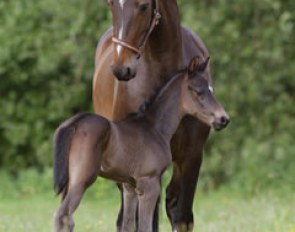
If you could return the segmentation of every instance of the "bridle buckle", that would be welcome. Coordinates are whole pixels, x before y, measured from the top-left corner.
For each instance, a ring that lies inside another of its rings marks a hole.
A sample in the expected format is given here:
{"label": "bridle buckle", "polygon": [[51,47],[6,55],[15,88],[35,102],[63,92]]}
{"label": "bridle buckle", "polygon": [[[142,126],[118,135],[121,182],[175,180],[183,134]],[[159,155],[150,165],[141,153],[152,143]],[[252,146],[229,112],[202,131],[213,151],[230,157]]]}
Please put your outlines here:
{"label": "bridle buckle", "polygon": [[158,11],[156,8],[154,11],[155,23],[155,25],[158,25],[162,16]]}

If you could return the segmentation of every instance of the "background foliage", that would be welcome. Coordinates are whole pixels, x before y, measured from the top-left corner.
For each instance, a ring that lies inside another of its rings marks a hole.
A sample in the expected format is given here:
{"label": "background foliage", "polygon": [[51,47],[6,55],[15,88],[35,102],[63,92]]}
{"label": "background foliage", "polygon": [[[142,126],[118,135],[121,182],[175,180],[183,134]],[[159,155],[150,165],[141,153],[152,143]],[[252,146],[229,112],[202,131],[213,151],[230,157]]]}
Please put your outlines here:
{"label": "background foliage", "polygon": [[[248,191],[255,191],[271,186],[280,188],[285,187],[294,187],[295,115],[294,101],[295,97],[295,48],[294,44],[295,30],[295,0],[262,0],[258,2],[253,0],[209,0],[203,1],[183,0],[179,1],[183,23],[193,29],[205,42],[211,54],[213,76],[217,96],[228,111],[232,120],[230,127],[220,133],[212,133],[206,149],[201,181],[205,187],[215,187],[226,182],[237,188],[242,188]],[[52,164],[52,135],[54,130],[61,121],[77,112],[91,110],[91,83],[94,64],[95,47],[100,36],[111,24],[111,16],[105,1],[75,0],[35,0],[19,1],[1,0],[0,6],[0,167],[14,174],[23,169],[35,168],[41,171]]]}

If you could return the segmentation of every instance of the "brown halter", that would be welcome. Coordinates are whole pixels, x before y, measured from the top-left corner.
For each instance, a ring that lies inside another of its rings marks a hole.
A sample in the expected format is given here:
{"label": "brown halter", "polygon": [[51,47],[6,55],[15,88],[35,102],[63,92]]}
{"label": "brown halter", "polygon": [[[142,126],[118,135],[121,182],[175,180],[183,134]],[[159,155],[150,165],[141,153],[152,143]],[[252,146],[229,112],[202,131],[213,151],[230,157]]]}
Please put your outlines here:
{"label": "brown halter", "polygon": [[113,37],[112,38],[113,43],[120,45],[130,50],[139,55],[139,57],[143,54],[146,43],[150,35],[156,26],[158,25],[161,18],[162,17],[160,13],[159,12],[159,7],[158,0],[155,0],[156,8],[155,6],[153,18],[148,32],[145,36],[142,45],[138,48],[128,43],[118,39],[119,38]]}

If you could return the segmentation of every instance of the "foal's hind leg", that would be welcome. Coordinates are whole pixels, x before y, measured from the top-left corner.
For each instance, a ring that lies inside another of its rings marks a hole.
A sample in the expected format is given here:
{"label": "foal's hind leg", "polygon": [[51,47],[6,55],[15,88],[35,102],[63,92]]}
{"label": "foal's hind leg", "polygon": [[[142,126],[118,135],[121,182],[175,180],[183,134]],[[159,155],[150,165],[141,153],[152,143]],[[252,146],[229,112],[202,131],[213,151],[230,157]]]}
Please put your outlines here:
{"label": "foal's hind leg", "polygon": [[152,227],[153,220],[153,216],[156,205],[161,192],[160,179],[159,177],[154,177],[152,178],[144,178],[138,181],[137,184],[137,190],[139,198],[139,209],[138,211],[139,215],[139,219],[138,232],[152,232],[153,230],[153,225]]}
{"label": "foal's hind leg", "polygon": [[124,202],[123,219],[121,232],[134,232],[135,230],[135,219],[138,201],[137,195],[134,187],[128,184],[123,184],[123,190],[124,188],[123,195],[124,193],[123,199],[124,197]]}
{"label": "foal's hind leg", "polygon": [[[76,136],[76,137],[72,142],[72,146],[71,151],[69,157],[69,182],[67,192],[57,213],[55,219],[55,232],[72,232],[74,227],[74,223],[72,215],[77,208],[85,191],[96,179],[99,173],[102,150],[96,147],[94,141],[83,141],[83,137]],[[93,135],[93,140],[96,138]]]}
{"label": "foal's hind leg", "polygon": [[72,215],[78,206],[85,190],[84,186],[80,184],[69,189],[67,194],[62,203],[62,204],[56,214],[55,219],[55,223],[54,232],[72,232],[74,228],[74,222],[72,216]]}
{"label": "foal's hind leg", "polygon": [[90,171],[82,173],[87,175],[83,176],[78,179],[71,182],[68,188],[67,194],[63,200],[61,205],[56,214],[55,219],[54,232],[72,232],[74,229],[74,221],[72,216],[75,211],[79,205],[79,204],[84,193],[89,186],[96,180],[96,176],[93,171]]}

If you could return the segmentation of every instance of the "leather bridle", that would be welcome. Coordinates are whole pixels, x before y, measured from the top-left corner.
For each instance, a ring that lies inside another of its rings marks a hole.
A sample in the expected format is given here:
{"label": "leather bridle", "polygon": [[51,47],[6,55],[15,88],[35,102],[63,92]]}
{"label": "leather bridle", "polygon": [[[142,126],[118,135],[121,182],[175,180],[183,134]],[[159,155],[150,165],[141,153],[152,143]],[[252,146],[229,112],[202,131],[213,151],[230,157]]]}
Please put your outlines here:
{"label": "leather bridle", "polygon": [[162,17],[160,13],[159,12],[159,6],[158,1],[160,0],[155,0],[155,7],[153,15],[153,18],[148,31],[144,38],[142,43],[141,46],[137,47],[130,44],[113,36],[112,39],[113,43],[120,45],[132,51],[137,54],[138,54],[139,57],[143,54],[145,46],[150,35],[156,26],[158,25],[161,18]]}

